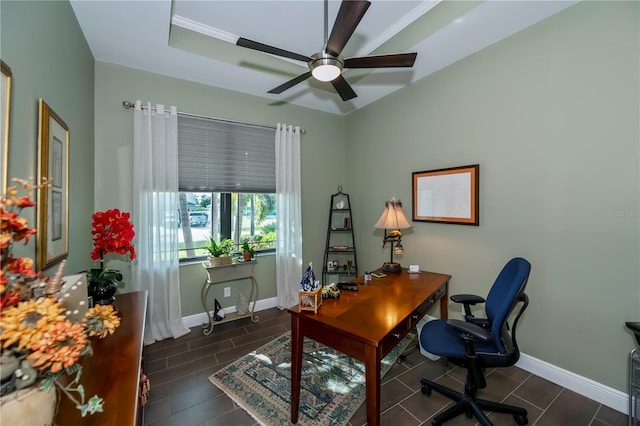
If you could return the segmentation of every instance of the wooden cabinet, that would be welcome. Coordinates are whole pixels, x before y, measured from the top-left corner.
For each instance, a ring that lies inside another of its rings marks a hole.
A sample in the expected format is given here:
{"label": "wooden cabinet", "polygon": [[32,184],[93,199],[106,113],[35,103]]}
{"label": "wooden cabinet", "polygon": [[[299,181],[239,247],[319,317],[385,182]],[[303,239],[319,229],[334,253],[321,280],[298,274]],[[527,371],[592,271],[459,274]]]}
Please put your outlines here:
{"label": "wooden cabinet", "polygon": [[104,399],[104,412],[81,417],[80,412],[69,399],[63,396],[59,397],[60,403],[58,412],[55,418],[55,425],[112,425],[125,426],[142,424],[143,408],[139,406],[139,395],[144,329],[147,300],[147,291],[118,294],[114,305],[121,319],[120,325],[113,334],[103,339],[91,338],[93,355],[82,359],[83,372],[81,382],[85,389],[86,400],[96,394]]}

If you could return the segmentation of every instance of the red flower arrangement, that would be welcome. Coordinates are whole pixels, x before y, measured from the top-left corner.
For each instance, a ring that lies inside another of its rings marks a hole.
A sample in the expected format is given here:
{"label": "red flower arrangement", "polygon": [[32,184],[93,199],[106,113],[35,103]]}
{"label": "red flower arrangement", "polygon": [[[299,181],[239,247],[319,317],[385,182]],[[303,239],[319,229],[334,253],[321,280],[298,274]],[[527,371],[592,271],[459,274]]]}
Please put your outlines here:
{"label": "red flower arrangement", "polygon": [[101,261],[101,268],[102,266],[103,256],[110,253],[116,253],[122,255],[126,255],[128,260],[132,260],[136,258],[136,253],[132,241],[135,234],[132,223],[130,221],[130,214],[126,212],[122,212],[118,209],[113,209],[103,212],[97,212],[93,214],[92,232],[94,244],[94,248],[91,254],[91,259]]}

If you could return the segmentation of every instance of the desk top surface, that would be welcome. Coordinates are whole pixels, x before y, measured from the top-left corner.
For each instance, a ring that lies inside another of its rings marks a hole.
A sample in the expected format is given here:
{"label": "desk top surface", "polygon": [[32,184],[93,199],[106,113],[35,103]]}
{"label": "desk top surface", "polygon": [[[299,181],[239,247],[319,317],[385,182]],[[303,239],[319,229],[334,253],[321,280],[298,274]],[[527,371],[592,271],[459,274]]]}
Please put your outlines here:
{"label": "desk top surface", "polygon": [[428,272],[410,274],[404,269],[399,273],[386,273],[386,278],[374,278],[365,285],[362,277],[352,280],[359,283],[357,292],[341,290],[339,299],[324,299],[316,314],[310,311],[300,311],[297,305],[287,309],[291,314],[304,320],[316,322],[366,340],[377,342],[389,333],[393,328],[422,304],[450,279],[450,275]]}

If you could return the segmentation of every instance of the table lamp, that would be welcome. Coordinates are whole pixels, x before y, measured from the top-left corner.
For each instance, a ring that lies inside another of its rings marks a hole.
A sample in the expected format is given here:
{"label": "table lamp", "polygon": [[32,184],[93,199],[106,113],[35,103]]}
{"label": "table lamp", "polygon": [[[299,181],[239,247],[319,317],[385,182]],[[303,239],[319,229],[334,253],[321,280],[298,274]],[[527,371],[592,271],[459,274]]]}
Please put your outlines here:
{"label": "table lamp", "polygon": [[390,262],[385,262],[382,267],[383,271],[388,272],[400,272],[401,268],[400,264],[393,261],[394,252],[397,254],[403,254],[403,249],[401,239],[402,234],[400,230],[403,229],[411,228],[412,226],[405,215],[402,206],[402,202],[394,197],[385,202],[385,207],[381,216],[374,226],[375,228],[384,229],[384,233],[383,248],[388,241],[391,245],[390,250]]}

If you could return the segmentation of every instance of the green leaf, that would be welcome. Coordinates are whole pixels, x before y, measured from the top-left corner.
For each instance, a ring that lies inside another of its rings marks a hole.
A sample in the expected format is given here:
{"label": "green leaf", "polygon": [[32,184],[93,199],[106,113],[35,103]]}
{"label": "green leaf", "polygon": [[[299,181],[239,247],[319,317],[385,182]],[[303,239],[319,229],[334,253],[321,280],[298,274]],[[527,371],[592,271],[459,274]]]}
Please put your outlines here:
{"label": "green leaf", "polygon": [[87,413],[92,414],[99,412],[103,412],[104,400],[96,395],[90,398],[87,404],[78,405],[76,406],[81,412],[82,417],[85,417]]}

